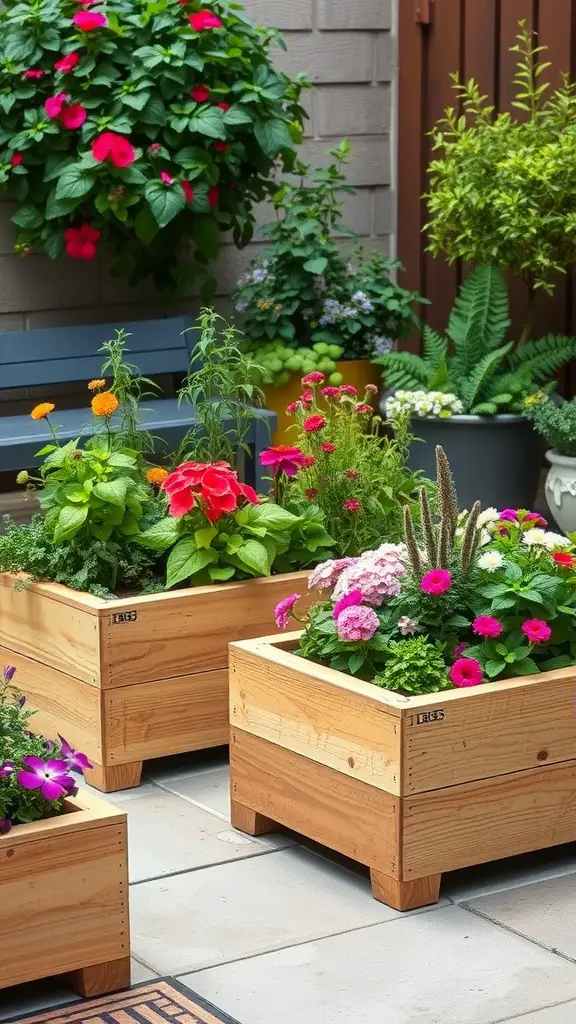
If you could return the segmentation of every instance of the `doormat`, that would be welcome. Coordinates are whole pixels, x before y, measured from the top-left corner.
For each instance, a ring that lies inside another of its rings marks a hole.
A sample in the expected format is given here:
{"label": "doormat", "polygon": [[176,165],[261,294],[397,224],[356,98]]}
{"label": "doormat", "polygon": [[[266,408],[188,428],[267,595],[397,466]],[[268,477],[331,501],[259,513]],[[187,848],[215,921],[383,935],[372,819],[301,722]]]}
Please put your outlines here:
{"label": "doormat", "polygon": [[173,979],[160,979],[153,982],[147,982],[125,992],[77,1002],[28,1015],[22,1015],[10,1018],[5,1024],[17,1021],[21,1024],[88,1024],[236,1024],[240,1023]]}

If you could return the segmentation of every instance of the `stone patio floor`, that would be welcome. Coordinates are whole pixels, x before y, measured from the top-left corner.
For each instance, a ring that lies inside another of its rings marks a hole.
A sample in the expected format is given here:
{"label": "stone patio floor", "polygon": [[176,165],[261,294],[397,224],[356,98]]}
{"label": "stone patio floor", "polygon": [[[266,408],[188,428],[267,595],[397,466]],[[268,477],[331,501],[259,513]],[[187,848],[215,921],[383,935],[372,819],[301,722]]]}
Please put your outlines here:
{"label": "stone patio floor", "polygon": [[[172,975],[244,1024],[498,1024],[576,1024],[576,846],[566,846],[445,875],[439,905],[402,915],[372,900],[366,870],[288,832],[254,840],[232,829],[228,818],[228,771],[225,750],[147,763],[142,787],[106,797],[129,813],[133,982]],[[0,1019],[77,998],[53,981],[0,992]]]}

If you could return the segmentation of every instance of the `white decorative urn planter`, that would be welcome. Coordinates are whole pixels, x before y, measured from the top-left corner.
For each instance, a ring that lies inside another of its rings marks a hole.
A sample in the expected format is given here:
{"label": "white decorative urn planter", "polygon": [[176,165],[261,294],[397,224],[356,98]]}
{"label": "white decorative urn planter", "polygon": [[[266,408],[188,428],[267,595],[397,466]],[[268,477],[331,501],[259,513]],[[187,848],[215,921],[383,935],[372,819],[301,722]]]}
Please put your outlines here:
{"label": "white decorative urn planter", "polygon": [[566,533],[576,532],[576,457],[559,455],[555,450],[549,450],[545,455],[551,467],[547,476],[545,488],[547,502],[550,510],[559,527]]}

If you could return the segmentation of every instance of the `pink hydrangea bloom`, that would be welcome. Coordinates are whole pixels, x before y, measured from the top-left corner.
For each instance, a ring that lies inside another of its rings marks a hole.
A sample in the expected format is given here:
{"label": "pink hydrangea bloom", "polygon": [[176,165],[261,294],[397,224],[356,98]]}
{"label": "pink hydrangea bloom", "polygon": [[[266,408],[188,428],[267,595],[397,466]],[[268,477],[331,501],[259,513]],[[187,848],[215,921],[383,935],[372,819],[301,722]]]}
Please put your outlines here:
{"label": "pink hydrangea bloom", "polygon": [[350,557],[346,557],[339,559],[329,560],[315,567],[310,573],[308,579],[308,588],[323,590],[332,589],[336,584],[341,574],[349,567],[355,564],[358,559]]}
{"label": "pink hydrangea bloom", "polygon": [[275,612],[275,620],[277,628],[284,630],[287,626],[294,606],[301,597],[299,593],[295,593],[290,596],[282,600],[276,605]]}
{"label": "pink hydrangea bloom", "polygon": [[405,572],[406,549],[403,545],[385,544],[376,550],[365,553],[340,575],[333,594],[334,600],[338,600],[347,593],[354,590],[361,590],[364,602],[377,608],[386,600],[399,594],[401,590],[401,579]]}
{"label": "pink hydrangea bloom", "polygon": [[360,605],[362,602],[362,594],[360,590],[355,590],[345,595],[336,602],[333,611],[333,616],[336,621],[339,616],[346,608]]}
{"label": "pink hydrangea bloom", "polygon": [[450,571],[445,569],[433,569],[428,572],[422,577],[420,585],[422,590],[426,593],[435,596],[440,595],[450,589],[452,584],[452,575]]}
{"label": "pink hydrangea bloom", "polygon": [[346,608],[339,616],[336,623],[339,638],[343,641],[367,641],[373,637],[379,626],[379,621],[378,617],[373,609],[362,605]]}
{"label": "pink hydrangea bloom", "polygon": [[545,643],[550,639],[552,632],[551,628],[547,623],[542,620],[536,619],[531,619],[525,621],[521,626],[522,631],[531,643]]}
{"label": "pink hydrangea bloom", "polygon": [[451,680],[455,686],[464,687],[479,685],[483,680],[483,671],[481,665],[477,660],[469,658],[461,658],[451,666],[449,674]]}
{"label": "pink hydrangea bloom", "polygon": [[473,632],[478,635],[484,637],[496,638],[500,636],[503,631],[503,626],[497,619],[488,615],[483,616],[479,616],[473,621],[472,626]]}

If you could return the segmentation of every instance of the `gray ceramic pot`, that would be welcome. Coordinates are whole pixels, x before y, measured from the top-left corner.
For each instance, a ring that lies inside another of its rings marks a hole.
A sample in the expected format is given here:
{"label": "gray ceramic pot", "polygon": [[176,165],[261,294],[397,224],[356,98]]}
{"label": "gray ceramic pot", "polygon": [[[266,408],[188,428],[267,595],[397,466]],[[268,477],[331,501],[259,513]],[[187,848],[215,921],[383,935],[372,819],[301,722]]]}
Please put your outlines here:
{"label": "gray ceramic pot", "polygon": [[423,470],[426,476],[435,479],[435,446],[439,444],[443,447],[449,459],[458,494],[460,508],[469,508],[479,499],[484,507],[532,509],[536,498],[544,450],[544,446],[529,421],[520,415],[504,414],[492,417],[469,415],[455,415],[448,419],[433,418],[413,418],[413,433],[421,440],[414,443],[409,462],[411,468]]}
{"label": "gray ceramic pot", "polygon": [[546,457],[551,467],[548,474],[545,487],[546,499],[550,510],[559,527],[566,533],[576,532],[576,458],[562,455],[553,450],[546,452]]}

